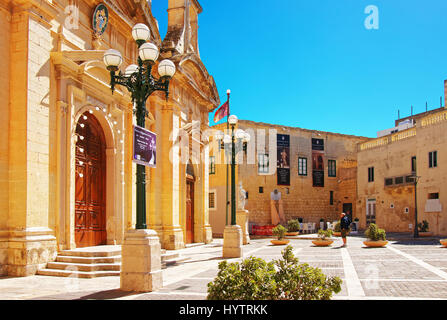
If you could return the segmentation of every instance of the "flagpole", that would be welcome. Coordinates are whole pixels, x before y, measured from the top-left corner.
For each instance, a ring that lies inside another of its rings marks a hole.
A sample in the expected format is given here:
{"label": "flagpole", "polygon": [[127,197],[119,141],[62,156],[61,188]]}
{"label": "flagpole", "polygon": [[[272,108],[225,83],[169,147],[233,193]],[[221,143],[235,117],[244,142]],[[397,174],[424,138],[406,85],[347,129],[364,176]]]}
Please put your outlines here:
{"label": "flagpole", "polygon": [[[228,215],[229,207],[228,188],[228,183],[229,169],[229,165],[227,160],[226,171],[226,225],[228,225]],[[228,135],[229,127],[229,121],[228,121],[230,113],[230,94],[231,92],[228,88],[227,93],[227,101],[228,105],[227,120],[227,133]]]}

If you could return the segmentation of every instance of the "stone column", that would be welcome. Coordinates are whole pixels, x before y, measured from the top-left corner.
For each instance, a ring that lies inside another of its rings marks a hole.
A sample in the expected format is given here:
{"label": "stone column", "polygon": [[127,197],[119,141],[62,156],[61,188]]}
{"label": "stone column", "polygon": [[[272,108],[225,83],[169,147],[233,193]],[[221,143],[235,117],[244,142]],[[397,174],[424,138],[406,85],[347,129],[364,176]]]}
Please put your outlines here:
{"label": "stone column", "polygon": [[[158,139],[157,144],[157,170],[161,170],[158,176],[161,180],[160,205],[160,214],[162,218],[163,229],[162,230],[161,240],[163,248],[170,250],[176,250],[184,247],[183,231],[180,225],[180,205],[179,201],[180,183],[180,169],[179,146],[174,140],[179,134],[180,119],[178,113],[174,108],[174,101],[170,98],[168,102],[164,102],[160,112],[161,120],[156,123]],[[171,83],[171,91],[175,91]]]}
{"label": "stone column", "polygon": [[161,264],[161,246],[156,231],[152,230],[136,229],[126,231],[124,238],[124,242],[122,246],[122,262],[120,278],[120,286],[122,291],[149,292],[155,291],[163,287]]}

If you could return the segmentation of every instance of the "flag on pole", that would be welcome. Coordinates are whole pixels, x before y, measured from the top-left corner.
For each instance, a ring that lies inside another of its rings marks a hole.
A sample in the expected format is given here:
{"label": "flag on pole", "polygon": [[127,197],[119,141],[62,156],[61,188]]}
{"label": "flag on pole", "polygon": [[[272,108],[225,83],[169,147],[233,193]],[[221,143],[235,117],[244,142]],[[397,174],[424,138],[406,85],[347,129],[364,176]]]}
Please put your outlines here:
{"label": "flag on pole", "polygon": [[229,115],[229,103],[227,100],[216,112],[214,118],[214,122],[216,123],[222,119],[226,116]]}

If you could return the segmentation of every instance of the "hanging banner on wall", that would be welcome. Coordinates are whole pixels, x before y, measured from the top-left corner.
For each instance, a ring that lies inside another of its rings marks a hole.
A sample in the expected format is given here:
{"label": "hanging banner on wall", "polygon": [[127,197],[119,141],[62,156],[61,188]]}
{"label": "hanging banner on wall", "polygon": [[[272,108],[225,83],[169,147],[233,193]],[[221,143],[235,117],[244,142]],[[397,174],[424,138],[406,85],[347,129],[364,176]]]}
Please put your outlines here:
{"label": "hanging banner on wall", "polygon": [[290,186],[290,136],[288,135],[277,134],[277,184],[280,185]]}
{"label": "hanging banner on wall", "polygon": [[312,167],[313,187],[324,187],[324,139],[318,139],[312,138]]}
{"label": "hanging banner on wall", "polygon": [[156,134],[150,131],[139,126],[133,126],[133,162],[142,165],[154,168],[156,167]]}

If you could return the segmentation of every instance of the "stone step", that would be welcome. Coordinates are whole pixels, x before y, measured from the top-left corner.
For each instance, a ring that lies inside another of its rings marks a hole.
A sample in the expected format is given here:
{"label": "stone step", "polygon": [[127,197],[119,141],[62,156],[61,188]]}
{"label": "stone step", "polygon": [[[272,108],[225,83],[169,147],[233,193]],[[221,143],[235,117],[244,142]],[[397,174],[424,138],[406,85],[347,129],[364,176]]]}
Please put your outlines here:
{"label": "stone step", "polygon": [[70,256],[66,256],[58,255],[56,259],[56,262],[74,263],[85,264],[91,264],[108,263],[106,264],[115,263],[120,263],[121,261],[121,255],[106,257],[88,257]]}
{"label": "stone step", "polygon": [[162,261],[174,259],[179,257],[180,256],[178,252],[166,252],[161,254],[161,259]]}
{"label": "stone step", "polygon": [[97,246],[95,249],[83,248],[71,250],[64,250],[58,253],[60,254],[58,255],[65,256],[87,257],[108,257],[121,255],[121,248],[110,249],[106,250],[101,248],[102,249],[98,249]]}
{"label": "stone step", "polygon": [[80,271],[65,270],[51,269],[42,269],[37,272],[38,275],[49,276],[63,277],[80,278],[93,278],[109,276],[118,276],[120,275],[120,271],[94,271],[90,272]]}
{"label": "stone step", "polygon": [[49,262],[47,265],[47,269],[55,269],[59,270],[78,271],[89,272],[100,271],[120,271],[121,267],[121,263],[110,263],[88,264],[76,263],[56,262]]}

